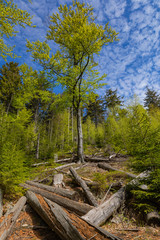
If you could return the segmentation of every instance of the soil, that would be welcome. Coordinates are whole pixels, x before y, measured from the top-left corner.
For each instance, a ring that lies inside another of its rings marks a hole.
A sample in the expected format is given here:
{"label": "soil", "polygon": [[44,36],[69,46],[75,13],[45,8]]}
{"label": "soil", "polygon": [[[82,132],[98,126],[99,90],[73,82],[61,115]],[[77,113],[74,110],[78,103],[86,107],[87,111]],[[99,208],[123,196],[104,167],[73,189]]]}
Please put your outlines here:
{"label": "soil", "polygon": [[[160,227],[152,226],[148,226],[143,223],[138,224],[134,217],[130,217],[130,215],[126,214],[122,208],[119,212],[115,213],[113,217],[112,217],[101,227],[118,237],[124,240],[160,240]],[[29,240],[56,240],[58,239],[56,235],[37,214],[31,207],[27,204],[21,213],[14,227],[12,235],[7,240],[20,240],[24,239]],[[103,179],[99,179],[96,175],[97,173],[106,174],[105,170],[98,168],[96,163],[88,163],[87,166],[81,168],[76,171],[83,179],[91,180],[95,182],[97,180],[100,185],[91,187],[93,193],[96,197],[99,204],[109,188],[110,184],[113,182],[121,182],[124,186],[130,179],[122,174],[116,173],[112,175],[108,175],[105,184],[103,184]],[[65,173],[64,180],[66,188],[77,190],[79,193],[79,201],[87,202],[87,201],[80,187],[75,184],[75,182],[70,175],[66,174]],[[129,169],[127,169],[127,158],[123,157],[119,157],[110,160],[109,164],[116,168],[129,172]],[[107,200],[117,189],[111,189],[106,198]],[[62,171],[67,173],[68,169],[64,169]],[[50,173],[47,174],[53,174],[54,172]],[[76,168],[76,165],[73,166]],[[85,237],[88,239],[88,236]],[[1,222],[3,218],[0,221]]]}

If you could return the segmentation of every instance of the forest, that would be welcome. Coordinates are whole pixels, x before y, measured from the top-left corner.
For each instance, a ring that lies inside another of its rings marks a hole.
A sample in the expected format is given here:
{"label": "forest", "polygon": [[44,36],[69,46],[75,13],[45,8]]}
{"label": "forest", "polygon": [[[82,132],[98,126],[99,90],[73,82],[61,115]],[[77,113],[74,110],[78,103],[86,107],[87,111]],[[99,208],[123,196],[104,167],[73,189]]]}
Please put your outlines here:
{"label": "forest", "polygon": [[[107,24],[103,27],[95,23],[92,6],[86,5],[77,1],[73,1],[72,6],[62,5],[58,8],[59,13],[54,13],[50,18],[50,23],[45,41],[27,42],[27,51],[31,54],[33,61],[37,63],[39,69],[34,69],[26,64],[19,65],[14,54],[14,49],[6,44],[4,39],[16,36],[15,26],[19,25],[23,27],[28,26],[32,27],[32,18],[27,12],[20,9],[11,1],[0,0],[0,6],[2,10],[0,14],[0,58],[6,60],[5,64],[0,68],[0,196],[2,195],[5,201],[15,200],[24,194],[24,189],[19,185],[30,179],[35,178],[44,168],[34,171],[33,164],[46,163],[51,167],[61,166],[55,160],[67,158],[78,164],[85,164],[87,157],[91,158],[95,157],[100,153],[102,158],[108,158],[112,155],[127,157],[127,166],[125,170],[137,175],[143,172],[148,173],[147,177],[139,180],[141,184],[147,186],[147,190],[134,186],[129,187],[129,196],[132,203],[132,207],[143,214],[154,212],[158,214],[160,201],[160,96],[158,92],[148,86],[142,104],[136,95],[128,103],[124,102],[123,96],[118,96],[118,90],[108,88],[103,82],[106,77],[97,71],[98,63],[96,59],[101,50],[114,42],[119,41],[117,32]],[[98,173],[93,177],[100,183],[103,190],[106,175]],[[103,97],[97,93],[100,88],[106,89]],[[62,92],[58,94],[54,90],[57,86],[61,86]],[[50,42],[54,42],[58,50],[52,49]],[[8,56],[13,57],[12,61],[6,61]]]}

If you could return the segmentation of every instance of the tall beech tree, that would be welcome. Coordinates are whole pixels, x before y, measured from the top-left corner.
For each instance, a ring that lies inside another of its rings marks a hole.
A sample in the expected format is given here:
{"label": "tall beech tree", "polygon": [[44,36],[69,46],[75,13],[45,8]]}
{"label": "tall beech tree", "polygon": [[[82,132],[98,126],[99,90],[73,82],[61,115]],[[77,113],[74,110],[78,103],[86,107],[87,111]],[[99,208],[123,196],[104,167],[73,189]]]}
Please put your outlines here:
{"label": "tall beech tree", "polygon": [[77,125],[78,141],[77,152],[79,160],[82,162],[84,161],[83,150],[83,138],[81,120],[81,108],[84,101],[86,102],[90,93],[101,86],[100,82],[105,76],[100,76],[96,69],[98,63],[96,62],[94,57],[99,54],[103,46],[105,46],[117,40],[117,34],[107,23],[104,27],[96,23],[93,13],[93,8],[87,4],[76,1],[73,1],[72,5],[68,7],[67,5],[58,7],[59,13],[54,13],[50,18],[50,24],[48,33],[46,37],[47,40],[52,41],[58,45],[59,49],[55,54],[51,53],[51,49],[47,43],[38,41],[33,43],[28,42],[27,46],[32,53],[33,58],[41,64],[48,72],[54,76],[56,74],[58,82],[64,87],[64,90],[68,92],[68,98],[72,103],[76,112],[77,118]]}

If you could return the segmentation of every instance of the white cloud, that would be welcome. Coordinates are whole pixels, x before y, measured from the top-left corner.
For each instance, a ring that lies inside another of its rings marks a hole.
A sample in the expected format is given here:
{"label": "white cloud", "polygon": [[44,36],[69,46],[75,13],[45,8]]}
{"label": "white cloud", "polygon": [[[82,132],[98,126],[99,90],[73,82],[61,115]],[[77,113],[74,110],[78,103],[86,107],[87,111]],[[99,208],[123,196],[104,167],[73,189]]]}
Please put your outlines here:
{"label": "white cloud", "polygon": [[123,15],[124,12],[126,7],[126,1],[124,0],[108,0],[107,2],[106,0],[105,8],[104,10],[106,15],[111,19],[116,17],[117,18]]}

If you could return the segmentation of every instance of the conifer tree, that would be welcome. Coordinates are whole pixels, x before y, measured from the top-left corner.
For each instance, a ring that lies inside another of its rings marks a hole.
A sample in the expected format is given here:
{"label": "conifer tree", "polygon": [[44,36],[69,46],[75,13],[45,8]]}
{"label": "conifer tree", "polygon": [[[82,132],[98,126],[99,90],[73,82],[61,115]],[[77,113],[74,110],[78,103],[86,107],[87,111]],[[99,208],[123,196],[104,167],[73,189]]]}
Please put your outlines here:
{"label": "conifer tree", "polygon": [[0,70],[0,101],[5,107],[7,113],[12,110],[12,111],[16,109],[15,108],[13,104],[15,98],[19,93],[21,90],[22,85],[21,80],[20,72],[18,67],[18,63],[14,62],[12,62],[4,64]]}
{"label": "conifer tree", "polygon": [[117,95],[117,88],[116,90],[108,89],[107,88],[104,98],[104,104],[103,104],[105,109],[108,111],[110,110],[114,110],[114,109],[118,104],[118,106],[122,106],[123,104],[123,100],[122,100],[123,98]]}
{"label": "conifer tree", "polygon": [[159,108],[160,106],[160,96],[155,90],[151,89],[148,87],[147,86],[146,92],[146,96],[144,100],[144,106],[147,107],[148,111],[149,110],[153,107],[155,108]]}
{"label": "conifer tree", "polygon": [[86,113],[83,119],[84,119],[85,122],[86,120],[90,115],[91,120],[94,122],[96,127],[98,126],[98,123],[102,123],[104,119],[104,114],[103,101],[100,97],[96,96],[95,98],[96,99],[92,101],[90,100],[85,109]]}

